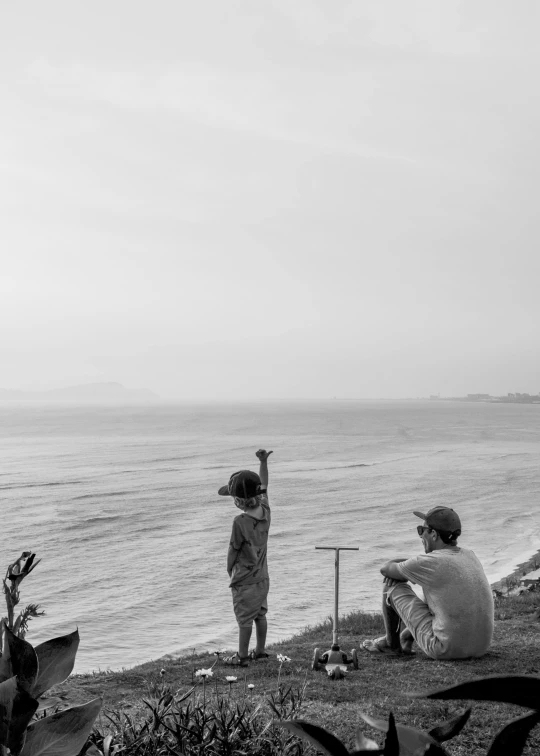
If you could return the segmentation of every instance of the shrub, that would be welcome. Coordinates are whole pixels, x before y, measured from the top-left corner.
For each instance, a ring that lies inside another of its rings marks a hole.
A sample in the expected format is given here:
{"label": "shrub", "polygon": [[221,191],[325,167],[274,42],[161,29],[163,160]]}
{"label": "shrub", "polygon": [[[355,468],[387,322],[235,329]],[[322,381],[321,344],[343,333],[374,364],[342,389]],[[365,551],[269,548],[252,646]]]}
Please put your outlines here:
{"label": "shrub", "polygon": [[[268,756],[287,754],[298,756],[305,752],[302,741],[293,734],[285,734],[278,724],[278,718],[298,716],[304,699],[305,685],[296,690],[281,686],[276,693],[272,693],[267,703],[269,710],[263,703],[253,704],[250,697],[245,695],[238,701],[229,699],[227,678],[219,683],[225,683],[223,694],[209,700],[209,695],[203,696],[196,693],[196,688],[209,686],[202,676],[196,685],[183,694],[171,695],[165,684],[159,700],[143,701],[149,712],[141,719],[134,718],[125,712],[113,712],[105,715],[112,727],[112,731],[106,732],[95,728],[90,738],[91,745],[84,756],[114,756],[115,752],[127,756],[169,756],[229,756],[245,754]],[[218,680],[214,678],[213,686],[218,686]]]}

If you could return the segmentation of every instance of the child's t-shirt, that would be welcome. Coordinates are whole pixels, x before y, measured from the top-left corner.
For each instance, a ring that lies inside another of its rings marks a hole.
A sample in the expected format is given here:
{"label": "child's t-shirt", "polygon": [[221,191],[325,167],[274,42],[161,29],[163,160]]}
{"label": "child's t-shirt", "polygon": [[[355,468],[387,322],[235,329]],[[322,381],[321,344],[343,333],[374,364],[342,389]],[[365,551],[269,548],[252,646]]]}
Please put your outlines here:
{"label": "child's t-shirt", "polygon": [[263,494],[260,502],[264,512],[264,519],[256,519],[245,512],[235,517],[233,522],[230,546],[237,554],[236,560],[232,570],[230,586],[241,584],[244,585],[256,583],[268,578],[267,555],[267,546],[271,517],[270,507],[267,493]]}

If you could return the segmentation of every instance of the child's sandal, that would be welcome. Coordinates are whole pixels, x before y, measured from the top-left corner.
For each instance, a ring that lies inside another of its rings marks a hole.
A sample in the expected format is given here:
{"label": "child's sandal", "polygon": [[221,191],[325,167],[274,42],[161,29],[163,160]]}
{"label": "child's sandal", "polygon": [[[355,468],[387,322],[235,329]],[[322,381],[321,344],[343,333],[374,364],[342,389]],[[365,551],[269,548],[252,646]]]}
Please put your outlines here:
{"label": "child's sandal", "polygon": [[264,652],[258,653],[254,650],[250,652],[250,657],[253,661],[261,659],[265,659],[269,658],[269,654]]}
{"label": "child's sandal", "polygon": [[224,663],[230,666],[241,667],[248,667],[251,656],[245,657],[240,657],[237,653],[230,657],[224,658]]}

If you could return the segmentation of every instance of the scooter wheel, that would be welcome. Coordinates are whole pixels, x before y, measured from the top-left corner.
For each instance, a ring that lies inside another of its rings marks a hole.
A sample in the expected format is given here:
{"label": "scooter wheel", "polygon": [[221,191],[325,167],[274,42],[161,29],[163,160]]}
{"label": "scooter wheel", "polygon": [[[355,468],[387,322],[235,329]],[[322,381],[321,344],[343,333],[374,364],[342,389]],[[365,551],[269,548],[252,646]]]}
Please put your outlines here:
{"label": "scooter wheel", "polygon": [[338,666],[337,665],[333,671],[333,676],[332,674],[333,679],[340,679],[344,676],[340,667]]}
{"label": "scooter wheel", "polygon": [[353,669],[358,670],[359,667],[358,662],[358,657],[356,649],[352,649],[351,653]]}
{"label": "scooter wheel", "polygon": [[319,670],[319,649],[315,647],[314,651],[312,667],[313,670]]}

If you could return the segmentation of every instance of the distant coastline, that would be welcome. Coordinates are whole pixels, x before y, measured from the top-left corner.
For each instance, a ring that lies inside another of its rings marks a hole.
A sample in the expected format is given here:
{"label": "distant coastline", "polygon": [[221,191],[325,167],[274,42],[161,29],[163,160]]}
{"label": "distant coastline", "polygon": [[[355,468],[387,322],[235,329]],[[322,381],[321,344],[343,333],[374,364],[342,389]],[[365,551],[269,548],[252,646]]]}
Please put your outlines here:
{"label": "distant coastline", "polygon": [[540,393],[535,395],[526,393],[509,393],[503,396],[495,396],[479,393],[481,394],[467,394],[466,396],[454,397],[442,397],[439,395],[429,395],[429,401],[448,401],[471,402],[494,403],[529,404],[540,404]]}
{"label": "distant coastline", "polygon": [[495,591],[503,595],[508,594],[519,586],[520,579],[524,576],[540,567],[540,549],[529,558],[516,566],[516,567],[510,574],[491,584],[491,588]]}

